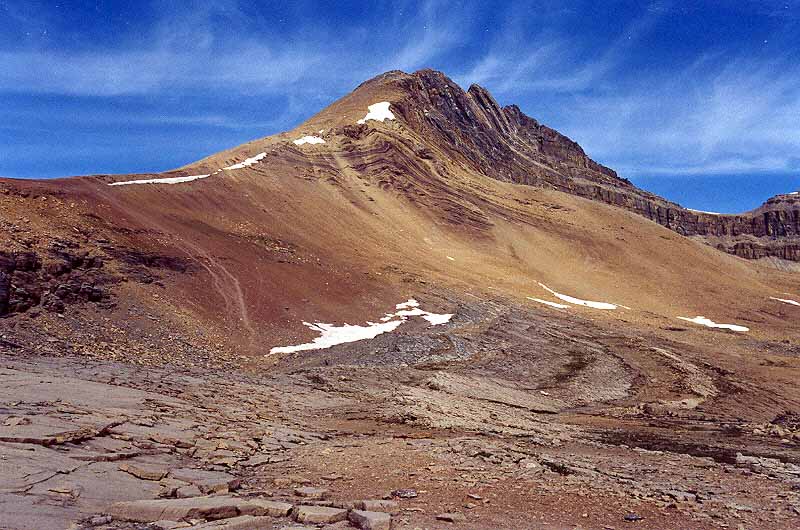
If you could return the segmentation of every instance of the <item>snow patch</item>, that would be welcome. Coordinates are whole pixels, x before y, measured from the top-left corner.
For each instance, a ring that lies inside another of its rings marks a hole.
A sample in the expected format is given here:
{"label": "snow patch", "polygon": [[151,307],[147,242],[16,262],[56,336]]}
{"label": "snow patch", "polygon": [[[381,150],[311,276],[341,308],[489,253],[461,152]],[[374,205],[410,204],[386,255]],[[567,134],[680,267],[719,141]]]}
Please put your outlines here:
{"label": "snow patch", "polygon": [[324,139],[320,137],[307,135],[292,142],[297,145],[310,144],[322,144],[326,143]]}
{"label": "snow patch", "polygon": [[693,318],[683,317],[676,317],[679,319],[712,328],[716,328],[727,329],[740,332],[746,332],[750,330],[747,327],[733,324],[719,324],[703,316],[698,316]]}
{"label": "snow patch", "polygon": [[447,323],[452,318],[453,314],[437,314],[428,312],[418,308],[401,310],[393,315],[402,317],[415,316],[420,316],[432,325],[438,325]]}
{"label": "snow patch", "polygon": [[690,211],[698,213],[701,213],[713,215],[724,215],[722,214],[717,212],[713,212],[700,210],[688,208],[686,208]]}
{"label": "snow patch", "polygon": [[800,302],[794,301],[796,300],[778,298],[774,297],[768,297],[772,300],[775,300],[784,303],[797,306],[800,306]]}
{"label": "snow patch", "polygon": [[180,177],[176,177],[152,179],[146,179],[127,181],[116,182],[107,184],[110,186],[135,185],[140,184],[174,184],[183,183],[206,178],[210,176],[210,174],[205,174],[203,175],[197,175]]}
{"label": "snow patch", "polygon": [[617,309],[618,305],[604,302],[600,302],[584,300],[573,297],[556,292],[540,282],[537,282],[540,286],[558,298],[571,304],[588,307],[596,309],[611,310]]}
{"label": "snow patch", "polygon": [[413,307],[419,307],[419,304],[420,305],[418,301],[414,299],[410,299],[406,302],[404,302],[396,305],[395,308],[399,310],[402,309],[407,309]]}
{"label": "snow patch", "polygon": [[245,161],[223,168],[225,170],[233,170],[242,169],[249,166],[253,165],[261,160],[266,156],[266,152],[255,155],[254,157],[248,158]]}
{"label": "snow patch", "polygon": [[526,297],[527,299],[546,305],[553,307],[562,309],[566,309],[570,307],[567,305],[554,302],[548,301],[542,299],[530,297]]}
{"label": "snow patch", "polygon": [[311,342],[298,345],[272,348],[269,354],[284,353],[290,353],[308,350],[325,349],[340,344],[373,338],[381,334],[392,331],[401,325],[405,320],[397,320],[378,324],[374,323],[363,326],[345,324],[340,327],[332,324],[303,322],[307,327],[322,334]]}
{"label": "snow patch", "polygon": [[367,326],[352,325],[346,324],[339,326],[332,324],[302,322],[309,328],[322,334],[309,343],[291,346],[275,347],[270,350],[269,354],[284,353],[290,353],[309,350],[325,349],[340,344],[375,338],[379,335],[395,330],[412,316],[420,316],[426,320],[433,326],[448,323],[454,314],[437,314],[422,310],[418,301],[410,298],[408,301],[395,305],[396,312],[387,314],[380,319],[381,323],[367,322]]}
{"label": "snow patch", "polygon": [[391,103],[385,101],[370,105],[368,108],[369,112],[364,118],[357,121],[358,124],[363,124],[370,120],[374,120],[383,122],[387,119],[392,120],[396,118],[389,108]]}

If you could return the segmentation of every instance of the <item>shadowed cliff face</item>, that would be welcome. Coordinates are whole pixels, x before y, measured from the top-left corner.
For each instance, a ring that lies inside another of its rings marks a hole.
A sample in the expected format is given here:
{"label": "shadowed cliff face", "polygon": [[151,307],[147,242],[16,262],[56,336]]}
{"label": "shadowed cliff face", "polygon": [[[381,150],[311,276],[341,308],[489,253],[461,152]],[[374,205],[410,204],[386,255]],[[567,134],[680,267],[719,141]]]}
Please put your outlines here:
{"label": "shadowed cliff face", "polygon": [[[491,177],[505,181],[568,190],[575,187],[575,178],[625,188],[633,188],[628,181],[618,178],[614,171],[591,160],[579,145],[565,136],[525,115],[515,106],[500,107],[488,91],[474,84],[465,92],[442,73],[430,70],[423,70],[414,74],[389,73],[373,81],[395,85],[404,96],[401,101],[393,102],[405,122],[425,141],[441,149],[449,156]],[[362,86],[364,90],[372,89],[368,83]]]}
{"label": "shadowed cliff face", "polygon": [[378,85],[387,85],[403,96],[392,103],[404,120],[430,146],[435,146],[449,157],[474,170],[499,180],[554,189],[627,209],[686,236],[697,236],[718,249],[749,259],[773,257],[800,262],[800,200],[798,195],[783,195],[772,198],[757,210],[739,215],[716,215],[689,210],[660,197],[635,187],[612,170],[592,160],[576,142],[527,116],[515,105],[501,107],[486,89],[474,84],[466,92],[439,71],[423,70],[412,74],[389,72],[365,83],[356,90],[371,91]]}

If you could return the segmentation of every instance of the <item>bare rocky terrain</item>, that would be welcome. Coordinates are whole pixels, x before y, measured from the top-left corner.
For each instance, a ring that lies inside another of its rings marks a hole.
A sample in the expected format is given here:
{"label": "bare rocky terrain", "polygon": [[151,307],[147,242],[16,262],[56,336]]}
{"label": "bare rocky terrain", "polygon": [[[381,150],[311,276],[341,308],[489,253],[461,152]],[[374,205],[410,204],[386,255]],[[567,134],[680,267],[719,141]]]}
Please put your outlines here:
{"label": "bare rocky terrain", "polygon": [[[501,108],[480,86],[463,91],[439,72],[388,73],[370,81],[291,132],[252,142],[165,174],[98,176],[42,181],[0,181],[0,529],[366,529],[777,529],[797,527],[800,517],[800,312],[796,255],[798,205],[794,195],[779,196],[754,213],[719,217],[683,209],[636,187],[587,157],[579,145],[512,107]],[[362,327],[397,324],[383,334],[322,349],[291,350],[321,335],[303,322]],[[387,102],[395,118],[360,122],[377,102]],[[117,182],[201,176],[191,181],[108,186]],[[698,315],[737,326],[745,331],[698,326]],[[425,310],[396,316],[409,298]],[[308,135],[325,141],[296,144]]]}

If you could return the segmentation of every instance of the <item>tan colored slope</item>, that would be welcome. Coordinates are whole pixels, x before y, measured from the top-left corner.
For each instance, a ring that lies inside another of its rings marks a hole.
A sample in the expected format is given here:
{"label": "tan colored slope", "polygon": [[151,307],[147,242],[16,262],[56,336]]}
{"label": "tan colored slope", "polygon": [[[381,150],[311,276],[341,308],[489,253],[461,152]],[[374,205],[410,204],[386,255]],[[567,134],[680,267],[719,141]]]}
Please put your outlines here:
{"label": "tan colored slope", "polygon": [[[789,289],[792,278],[721,253],[622,210],[556,192],[497,182],[467,173],[449,182],[449,192],[473,196],[468,208],[482,214],[486,226],[458,224],[438,210],[414,204],[415,190],[401,190],[345,175],[326,179],[294,161],[261,165],[220,177],[185,184],[111,187],[92,179],[47,187],[86,202],[84,207],[104,220],[87,223],[123,245],[186,256],[198,264],[197,272],[172,278],[165,296],[200,319],[229,330],[239,343],[258,352],[269,346],[314,337],[300,324],[303,320],[359,323],[376,318],[405,298],[443,287],[479,295],[505,295],[527,304],[527,295],[559,302],[536,284],[541,281],[556,291],[581,298],[627,305],[633,310],[601,311],[582,308],[570,309],[600,319],[640,321],[649,325],[683,325],[674,317],[704,315],[718,322],[745,324],[757,335],[783,337],[795,332],[795,322],[774,315],[775,303],[767,299]],[[43,229],[54,230],[49,208],[29,213]],[[270,245],[294,249],[288,256],[268,250]],[[431,194],[429,186],[415,192]],[[328,143],[313,150],[329,150]]]}

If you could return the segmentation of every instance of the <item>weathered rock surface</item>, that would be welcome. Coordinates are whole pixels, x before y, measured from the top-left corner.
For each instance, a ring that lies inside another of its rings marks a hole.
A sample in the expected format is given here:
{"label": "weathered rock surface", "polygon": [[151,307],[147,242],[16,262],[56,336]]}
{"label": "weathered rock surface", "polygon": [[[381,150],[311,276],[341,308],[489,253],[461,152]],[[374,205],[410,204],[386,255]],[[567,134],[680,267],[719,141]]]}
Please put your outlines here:
{"label": "weathered rock surface", "polygon": [[191,519],[224,519],[234,517],[240,514],[240,507],[246,502],[242,499],[225,496],[206,496],[183,499],[142,500],[116,503],[111,505],[107,510],[111,515],[118,519],[140,522],[151,522],[161,520],[173,520],[177,521]]}
{"label": "weathered rock surface", "polygon": [[387,513],[359,510],[353,510],[349,512],[348,517],[351,523],[363,530],[390,530],[391,526],[391,515]]}
{"label": "weathered rock surface", "polygon": [[590,159],[576,142],[527,116],[515,105],[501,107],[484,88],[473,84],[466,92],[439,71],[423,70],[414,74],[390,72],[366,83],[386,83],[397,87],[404,97],[397,104],[403,119],[422,136],[445,152],[476,170],[493,178],[522,184],[547,187],[627,209],[686,236],[698,236],[724,251],[749,259],[772,256],[795,261],[800,260],[800,195],[779,195],[769,200],[756,211],[739,215],[716,215],[692,211],[636,187],[612,170]]}
{"label": "weathered rock surface", "polygon": [[274,528],[275,520],[270,517],[257,517],[246,515],[233,518],[205,523],[191,527],[204,530],[270,530]]}
{"label": "weathered rock surface", "polygon": [[211,471],[200,469],[181,468],[169,471],[169,477],[182,481],[193,484],[203,492],[207,494],[216,493],[225,493],[237,489],[240,483],[239,479],[225,472]]}
{"label": "weathered rock surface", "polygon": [[326,497],[328,493],[328,490],[324,488],[306,487],[302,487],[300,488],[295,488],[294,493],[299,496],[310,499],[322,499]]}
{"label": "weathered rock surface", "polygon": [[436,518],[438,520],[444,521],[452,523],[458,523],[466,521],[466,516],[460,513],[443,513],[437,515]]}
{"label": "weathered rock surface", "polygon": [[346,520],[348,516],[348,509],[343,509],[330,507],[305,505],[295,507],[294,518],[297,522],[303,523],[320,524],[328,524]]}
{"label": "weathered rock surface", "polygon": [[382,512],[397,513],[400,509],[400,503],[391,500],[377,499],[367,500],[358,501],[356,504],[360,510],[375,512]]}

